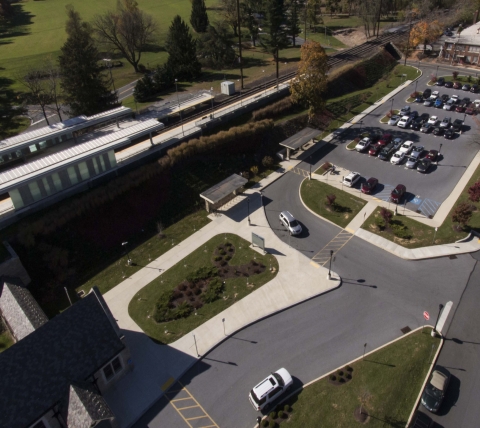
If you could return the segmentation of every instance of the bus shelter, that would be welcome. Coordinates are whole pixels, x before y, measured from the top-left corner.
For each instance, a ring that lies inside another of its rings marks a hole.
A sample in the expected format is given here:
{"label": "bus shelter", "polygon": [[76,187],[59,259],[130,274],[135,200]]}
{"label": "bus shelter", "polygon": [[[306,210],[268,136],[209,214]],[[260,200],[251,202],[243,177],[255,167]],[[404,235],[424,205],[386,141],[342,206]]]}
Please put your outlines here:
{"label": "bus shelter", "polygon": [[290,158],[291,151],[295,151],[299,149],[307,143],[312,140],[319,135],[320,131],[319,130],[307,127],[280,143],[280,146],[286,147],[286,160],[289,160]]}
{"label": "bus shelter", "polygon": [[219,208],[232,199],[237,195],[242,192],[244,187],[248,180],[236,174],[233,174],[229,177],[200,194],[200,197],[204,199],[207,212],[211,212]]}

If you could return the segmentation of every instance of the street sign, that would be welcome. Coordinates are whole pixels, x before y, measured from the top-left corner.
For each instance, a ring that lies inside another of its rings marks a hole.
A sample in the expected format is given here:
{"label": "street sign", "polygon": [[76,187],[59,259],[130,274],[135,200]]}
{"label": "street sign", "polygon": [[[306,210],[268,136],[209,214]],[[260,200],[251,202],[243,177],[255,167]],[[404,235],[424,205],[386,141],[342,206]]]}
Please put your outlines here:
{"label": "street sign", "polygon": [[426,321],[427,320],[428,322],[429,318],[429,313],[426,311],[424,311],[423,315]]}

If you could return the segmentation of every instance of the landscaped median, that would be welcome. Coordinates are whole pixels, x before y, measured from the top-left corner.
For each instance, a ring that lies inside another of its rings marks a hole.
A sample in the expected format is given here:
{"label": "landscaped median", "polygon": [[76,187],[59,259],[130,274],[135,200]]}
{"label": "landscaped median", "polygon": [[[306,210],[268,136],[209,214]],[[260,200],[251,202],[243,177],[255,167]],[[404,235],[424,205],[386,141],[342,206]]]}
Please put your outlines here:
{"label": "landscaped median", "polygon": [[250,248],[250,243],[234,234],[222,234],[216,236],[186,257],[142,289],[134,296],[129,305],[129,314],[148,336],[159,342],[165,344],[174,342],[246,296],[274,278],[278,271],[278,263],[273,255],[262,255]]}
{"label": "landscaped median", "polygon": [[[288,406],[288,427],[324,427],[351,428],[359,423],[366,423],[372,427],[382,427],[386,426],[405,427],[416,400],[431,366],[432,361],[440,344],[440,339],[431,337],[431,328],[425,328],[414,332],[328,375],[306,386],[302,390],[279,405],[280,410]],[[278,424],[278,408],[272,415]],[[269,426],[268,422],[262,426]]]}
{"label": "landscaped median", "polygon": [[366,201],[328,184],[315,180],[304,180],[301,186],[301,197],[305,205],[311,210],[320,216],[334,223],[343,228],[356,216],[365,205]]}
{"label": "landscaped median", "polygon": [[355,150],[355,148],[358,143],[361,139],[362,138],[371,136],[370,135],[370,133],[366,132],[365,132],[361,134],[349,143],[346,147],[347,150],[351,151]]}
{"label": "landscaped median", "polygon": [[380,122],[384,124],[388,122],[393,115],[397,115],[399,112],[399,110],[391,110],[384,116],[380,120]]}

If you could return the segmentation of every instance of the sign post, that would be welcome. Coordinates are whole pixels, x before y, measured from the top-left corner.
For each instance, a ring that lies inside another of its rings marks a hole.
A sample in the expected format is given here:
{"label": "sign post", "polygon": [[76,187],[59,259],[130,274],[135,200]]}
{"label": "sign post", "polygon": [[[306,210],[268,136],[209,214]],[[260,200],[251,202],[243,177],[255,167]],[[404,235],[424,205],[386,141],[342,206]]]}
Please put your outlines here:
{"label": "sign post", "polygon": [[265,239],[262,237],[252,232],[252,246],[256,246],[260,247],[263,251],[265,254]]}
{"label": "sign post", "polygon": [[[424,311],[423,314],[424,319],[427,321],[429,320],[429,313],[426,311]],[[424,329],[425,323],[425,321],[424,324],[422,328],[422,334]]]}

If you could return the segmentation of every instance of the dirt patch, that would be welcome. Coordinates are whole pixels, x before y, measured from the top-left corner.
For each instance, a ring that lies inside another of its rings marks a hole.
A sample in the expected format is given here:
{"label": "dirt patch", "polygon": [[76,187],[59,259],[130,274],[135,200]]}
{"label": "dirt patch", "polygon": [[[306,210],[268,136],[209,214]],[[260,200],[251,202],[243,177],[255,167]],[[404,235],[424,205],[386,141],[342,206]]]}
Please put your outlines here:
{"label": "dirt patch", "polygon": [[365,43],[367,39],[363,30],[360,26],[359,28],[352,28],[344,30],[340,30],[334,33],[334,37],[349,47],[353,47]]}

